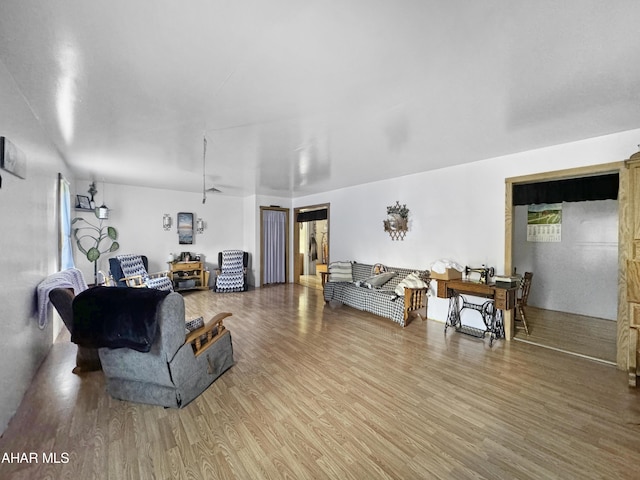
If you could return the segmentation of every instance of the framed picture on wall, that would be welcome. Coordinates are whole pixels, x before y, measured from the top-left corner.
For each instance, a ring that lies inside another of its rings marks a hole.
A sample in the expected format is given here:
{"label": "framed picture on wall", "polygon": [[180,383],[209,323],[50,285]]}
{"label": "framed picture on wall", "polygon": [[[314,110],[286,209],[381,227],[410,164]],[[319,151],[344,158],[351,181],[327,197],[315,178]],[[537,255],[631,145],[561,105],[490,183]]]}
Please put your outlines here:
{"label": "framed picture on wall", "polygon": [[20,149],[7,139],[3,135],[0,139],[0,168],[20,178],[25,179],[26,177],[26,170],[27,164],[26,155]]}
{"label": "framed picture on wall", "polygon": [[177,215],[177,227],[179,238],[179,244],[193,244],[194,238],[194,217],[193,213],[179,212]]}

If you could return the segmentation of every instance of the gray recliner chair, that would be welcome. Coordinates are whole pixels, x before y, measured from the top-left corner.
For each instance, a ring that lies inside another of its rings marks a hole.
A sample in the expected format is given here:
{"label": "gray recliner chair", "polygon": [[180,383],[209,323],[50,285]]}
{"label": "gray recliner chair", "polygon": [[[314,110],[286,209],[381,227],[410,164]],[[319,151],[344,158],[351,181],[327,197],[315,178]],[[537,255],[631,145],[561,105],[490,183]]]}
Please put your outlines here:
{"label": "gray recliner chair", "polygon": [[[91,322],[87,329],[104,330],[105,323],[99,319],[103,313],[92,307],[107,304],[116,306],[120,313],[131,316],[136,329],[142,320],[137,321],[148,304],[145,299],[152,295],[162,296],[155,306],[153,335],[146,345],[147,351],[140,351],[133,348],[98,348],[108,393],[115,398],[135,402],[178,408],[184,407],[201,393],[223,373],[234,364],[231,336],[222,323],[231,313],[221,313],[215,316],[205,325],[187,334],[185,319],[184,298],[179,294],[146,289],[95,287],[79,294],[74,301],[74,322],[86,325]],[[111,338],[121,339],[125,337],[119,333]],[[92,296],[99,298],[100,302],[92,303]],[[82,333],[79,326],[74,332]],[[80,340],[71,338],[81,344]],[[130,338],[136,338],[137,333]]]}

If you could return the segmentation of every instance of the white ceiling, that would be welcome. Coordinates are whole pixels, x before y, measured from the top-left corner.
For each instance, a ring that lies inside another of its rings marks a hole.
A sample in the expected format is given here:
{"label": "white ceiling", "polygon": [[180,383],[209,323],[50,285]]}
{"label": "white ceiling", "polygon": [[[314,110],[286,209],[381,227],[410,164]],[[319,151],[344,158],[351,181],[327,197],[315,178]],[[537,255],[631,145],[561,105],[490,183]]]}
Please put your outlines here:
{"label": "white ceiling", "polygon": [[206,183],[232,195],[260,194],[298,196],[640,127],[640,1],[552,0],[523,1],[505,0],[320,0],[160,0],[2,0],[0,7],[0,59],[49,138],[80,178],[197,192],[202,190],[203,137],[207,135]]}

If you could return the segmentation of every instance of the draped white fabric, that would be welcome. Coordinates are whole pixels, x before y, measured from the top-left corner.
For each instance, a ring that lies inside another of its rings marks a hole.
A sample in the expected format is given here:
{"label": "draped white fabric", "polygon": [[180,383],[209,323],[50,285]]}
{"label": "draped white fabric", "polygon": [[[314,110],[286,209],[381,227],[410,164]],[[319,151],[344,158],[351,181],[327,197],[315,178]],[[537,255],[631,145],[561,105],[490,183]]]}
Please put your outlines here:
{"label": "draped white fabric", "polygon": [[263,210],[263,242],[264,264],[264,283],[285,283],[285,253],[286,215],[284,211],[268,210]]}
{"label": "draped white fabric", "polygon": [[59,219],[60,223],[59,228],[59,237],[60,270],[66,270],[75,267],[72,250],[71,237],[71,209],[70,190],[68,181],[59,173]]}

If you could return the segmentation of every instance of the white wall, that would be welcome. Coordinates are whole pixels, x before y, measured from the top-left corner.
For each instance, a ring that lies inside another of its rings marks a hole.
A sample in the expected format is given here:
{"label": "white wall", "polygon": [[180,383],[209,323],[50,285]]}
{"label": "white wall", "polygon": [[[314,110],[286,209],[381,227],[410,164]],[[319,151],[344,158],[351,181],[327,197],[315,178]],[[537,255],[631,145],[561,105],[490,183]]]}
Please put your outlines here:
{"label": "white wall", "polygon": [[537,307],[613,320],[617,319],[618,275],[618,200],[595,201],[562,203],[562,242],[527,242],[527,205],[514,207],[513,264],[521,274],[528,270],[534,273],[528,304]]}
{"label": "white wall", "polygon": [[[330,202],[330,249],[332,261],[351,260],[367,263],[381,262],[390,266],[420,268],[427,268],[433,261],[444,258],[452,259],[463,265],[478,266],[482,264],[495,267],[498,273],[502,273],[504,268],[505,178],[623,160],[636,151],[640,129],[491,159],[469,164],[392,179],[294,199],[294,207]],[[392,241],[382,226],[387,206],[395,204],[396,200],[410,208],[410,229],[404,241]],[[447,313],[447,300],[430,298],[428,317],[444,321]],[[430,155],[425,152],[425,164]]]}
{"label": "white wall", "polygon": [[[36,119],[2,63],[0,63],[0,103],[3,113],[0,117],[0,135],[8,138],[27,155],[27,179],[20,179],[0,169],[2,184],[0,190],[0,256],[3,273],[0,277],[0,363],[3,367],[0,371],[0,432],[3,432],[19,405],[37,369],[47,353],[57,332],[51,320],[43,331],[38,328],[36,312],[36,287],[44,279],[57,270],[58,245],[57,210],[57,176],[60,171],[72,182],[68,168],[53,145],[49,144]],[[50,310],[49,319],[54,318]]]}
{"label": "white wall", "polygon": [[[97,182],[96,204],[100,204],[103,200],[110,209],[110,218],[104,221],[104,225],[111,225],[117,229],[120,248],[117,252],[102,255],[98,262],[98,270],[109,271],[108,258],[120,254],[139,254],[148,256],[150,273],[168,269],[167,260],[169,253],[177,254],[183,251],[202,254],[208,267],[213,271],[217,267],[217,253],[223,249],[244,248],[244,211],[242,198],[220,195],[209,195],[205,204],[202,203],[202,193],[195,193],[163,190]],[[180,245],[177,240],[177,212],[194,212],[194,220],[199,217],[204,220],[206,227],[203,234],[195,234],[194,245]],[[88,283],[92,283],[93,273],[93,265],[76,249],[75,254],[76,264],[83,272]],[[86,195],[90,180],[76,181],[76,194]],[[162,224],[162,218],[165,213],[171,214],[173,221],[173,225],[170,231],[164,231]],[[95,215],[76,212],[95,223]],[[214,280],[211,273],[210,283]]]}
{"label": "white wall", "polygon": [[260,277],[259,270],[260,263],[259,260],[260,251],[259,244],[259,213],[256,204],[256,196],[253,195],[243,198],[244,226],[243,249],[249,252],[249,261],[247,271],[247,280],[250,286],[258,286]]}

